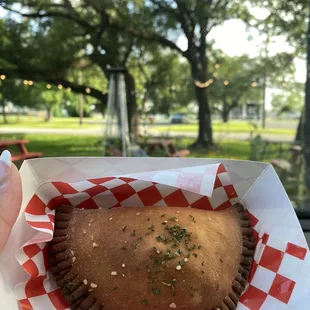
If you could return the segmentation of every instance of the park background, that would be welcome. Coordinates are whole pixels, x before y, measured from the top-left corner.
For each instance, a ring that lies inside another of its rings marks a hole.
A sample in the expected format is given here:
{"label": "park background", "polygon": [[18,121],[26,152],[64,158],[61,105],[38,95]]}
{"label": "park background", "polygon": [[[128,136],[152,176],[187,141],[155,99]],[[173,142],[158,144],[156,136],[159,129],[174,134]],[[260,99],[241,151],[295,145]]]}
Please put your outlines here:
{"label": "park background", "polygon": [[[0,5],[0,111],[2,115],[0,122],[0,140],[28,139],[27,147],[30,152],[42,152],[44,157],[57,156],[103,156],[103,145],[111,68],[122,68],[125,81],[123,91],[126,98],[131,141],[145,148],[150,139],[172,140],[176,149],[190,149],[190,157],[222,158],[264,161],[274,165],[295,207],[304,210],[309,209],[310,169],[310,85],[307,79],[307,57],[310,50],[309,10],[308,2],[304,0],[229,1],[225,0],[127,0],[25,0],[21,1],[1,0]],[[163,150],[157,150],[151,156],[167,156]]]}

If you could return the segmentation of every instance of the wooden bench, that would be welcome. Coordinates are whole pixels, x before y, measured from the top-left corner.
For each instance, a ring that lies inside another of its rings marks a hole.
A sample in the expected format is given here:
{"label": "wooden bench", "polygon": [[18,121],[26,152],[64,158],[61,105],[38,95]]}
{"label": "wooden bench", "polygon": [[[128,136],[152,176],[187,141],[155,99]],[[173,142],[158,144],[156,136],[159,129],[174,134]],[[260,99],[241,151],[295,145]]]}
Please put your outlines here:
{"label": "wooden bench", "polygon": [[[29,152],[27,149],[26,144],[30,141],[22,139],[24,140],[1,140],[0,143],[0,152],[4,151],[5,149],[10,150],[10,151],[12,155],[12,161],[15,161],[29,159],[42,157],[43,154],[40,152]],[[9,149],[13,147],[17,147],[19,151],[19,153],[17,153],[12,150]]]}
{"label": "wooden bench", "polygon": [[151,155],[153,154],[156,149],[160,149],[164,152],[167,157],[185,157],[189,155],[190,153],[191,152],[187,149],[179,150],[178,151],[175,149],[173,140],[157,139],[150,139],[146,142],[147,150],[148,148],[147,153]]}
{"label": "wooden bench", "polygon": [[290,184],[298,186],[299,178],[301,170],[302,156],[302,147],[299,145],[292,145],[289,150],[290,152],[290,156],[288,160],[284,159],[280,158],[282,159],[277,158],[270,161],[270,163],[277,169],[280,178],[283,183]]}

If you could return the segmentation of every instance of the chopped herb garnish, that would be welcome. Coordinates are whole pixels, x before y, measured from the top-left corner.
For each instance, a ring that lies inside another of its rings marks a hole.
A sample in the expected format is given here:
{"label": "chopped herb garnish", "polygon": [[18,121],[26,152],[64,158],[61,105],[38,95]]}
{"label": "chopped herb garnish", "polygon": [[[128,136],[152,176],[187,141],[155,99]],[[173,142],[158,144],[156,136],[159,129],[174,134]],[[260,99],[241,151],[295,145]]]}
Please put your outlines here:
{"label": "chopped herb garnish", "polygon": [[169,239],[165,236],[157,236],[156,239],[158,242],[162,242],[166,244],[168,243]]}
{"label": "chopped herb garnish", "polygon": [[175,289],[173,285],[171,285],[172,291],[173,292],[173,296],[177,295],[176,294],[176,293]]}
{"label": "chopped herb garnish", "polygon": [[182,254],[182,250],[180,249],[178,249],[177,252],[180,256]]}
{"label": "chopped herb garnish", "polygon": [[142,299],[144,300],[141,300],[141,304],[146,305],[148,304],[148,301],[146,299]]}
{"label": "chopped herb garnish", "polygon": [[196,223],[195,218],[194,216],[190,215],[189,216],[194,223]]}
{"label": "chopped herb garnish", "polygon": [[200,249],[201,247],[201,245],[198,245],[197,249]]}
{"label": "chopped herb garnish", "polygon": [[126,230],[127,226],[124,226],[122,229],[123,232]]}
{"label": "chopped herb garnish", "polygon": [[131,236],[135,237],[136,235],[136,233],[134,229],[133,232],[132,231]]}
{"label": "chopped herb garnish", "polygon": [[172,284],[175,284],[177,281],[178,280],[174,279],[172,280]]}
{"label": "chopped herb garnish", "polygon": [[174,216],[170,218],[170,220],[177,221],[178,221],[178,218],[175,216]]}
{"label": "chopped herb garnish", "polygon": [[196,258],[198,257],[198,254],[196,253],[191,254]]}
{"label": "chopped herb garnish", "polygon": [[160,289],[158,288],[152,288],[152,292],[156,295],[160,295]]}
{"label": "chopped herb garnish", "polygon": [[150,225],[148,228],[148,230],[153,231],[154,231],[155,226],[154,225]]}
{"label": "chopped herb garnish", "polygon": [[180,261],[178,262],[181,267],[182,267],[186,264],[185,263],[184,261]]}

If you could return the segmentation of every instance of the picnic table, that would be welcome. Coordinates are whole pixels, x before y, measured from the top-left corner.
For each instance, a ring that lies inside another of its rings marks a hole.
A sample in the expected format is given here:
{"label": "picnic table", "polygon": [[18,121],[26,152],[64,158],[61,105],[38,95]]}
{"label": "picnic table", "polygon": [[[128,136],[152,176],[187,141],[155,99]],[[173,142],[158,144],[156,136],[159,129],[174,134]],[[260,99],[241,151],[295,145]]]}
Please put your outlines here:
{"label": "picnic table", "polygon": [[157,139],[150,139],[146,142],[147,152],[150,156],[153,155],[156,149],[159,149],[165,152],[166,156],[171,157],[185,157],[189,155],[190,151],[186,149],[180,150],[177,151],[174,146],[174,144],[173,140]]}
{"label": "picnic table", "polygon": [[[26,146],[26,144],[30,141],[23,139],[20,140],[0,140],[0,153],[5,150],[10,150],[10,151],[12,155],[12,161],[24,160],[27,159],[38,158],[44,155],[40,152],[29,152]],[[15,148],[15,150],[17,146],[18,152],[9,149],[14,148]]]}

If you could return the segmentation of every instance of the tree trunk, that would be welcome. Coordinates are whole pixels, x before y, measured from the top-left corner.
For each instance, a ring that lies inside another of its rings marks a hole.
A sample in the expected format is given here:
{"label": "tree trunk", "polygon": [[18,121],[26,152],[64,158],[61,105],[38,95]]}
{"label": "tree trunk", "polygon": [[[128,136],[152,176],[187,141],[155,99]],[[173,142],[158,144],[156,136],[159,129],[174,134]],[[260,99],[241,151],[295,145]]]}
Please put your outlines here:
{"label": "tree trunk", "polygon": [[299,119],[298,126],[296,131],[295,140],[296,143],[300,143],[302,139],[302,127],[303,119],[303,115],[301,115]]}
{"label": "tree trunk", "polygon": [[[196,141],[191,147],[206,148],[213,145],[212,129],[211,120],[211,111],[208,100],[207,88],[203,88],[199,87],[195,83],[195,92],[199,110],[198,115],[199,124],[198,137]],[[191,66],[192,72],[192,76],[194,80],[203,83],[207,80],[207,66],[202,64],[197,65],[193,64]]]}
{"label": "tree trunk", "polygon": [[52,108],[51,107],[47,107],[46,110],[46,117],[45,121],[48,122],[50,122],[52,118]]}
{"label": "tree trunk", "polygon": [[304,116],[302,130],[303,151],[305,164],[304,184],[308,194],[310,190],[310,13],[309,11],[308,21],[307,44],[307,78],[305,88],[305,99]]}
{"label": "tree trunk", "polygon": [[230,111],[228,109],[224,108],[223,109],[221,115],[222,113],[222,121],[225,123],[227,123],[229,119],[229,117]]}
{"label": "tree trunk", "polygon": [[6,115],[5,107],[5,103],[3,99],[2,104],[2,109],[3,121],[6,125],[8,123]]}
{"label": "tree trunk", "polygon": [[128,70],[126,70],[124,75],[125,79],[126,89],[126,97],[127,103],[128,117],[129,131],[130,137],[132,142],[136,142],[138,138],[138,127],[137,106],[136,93],[135,82],[134,78]]}

